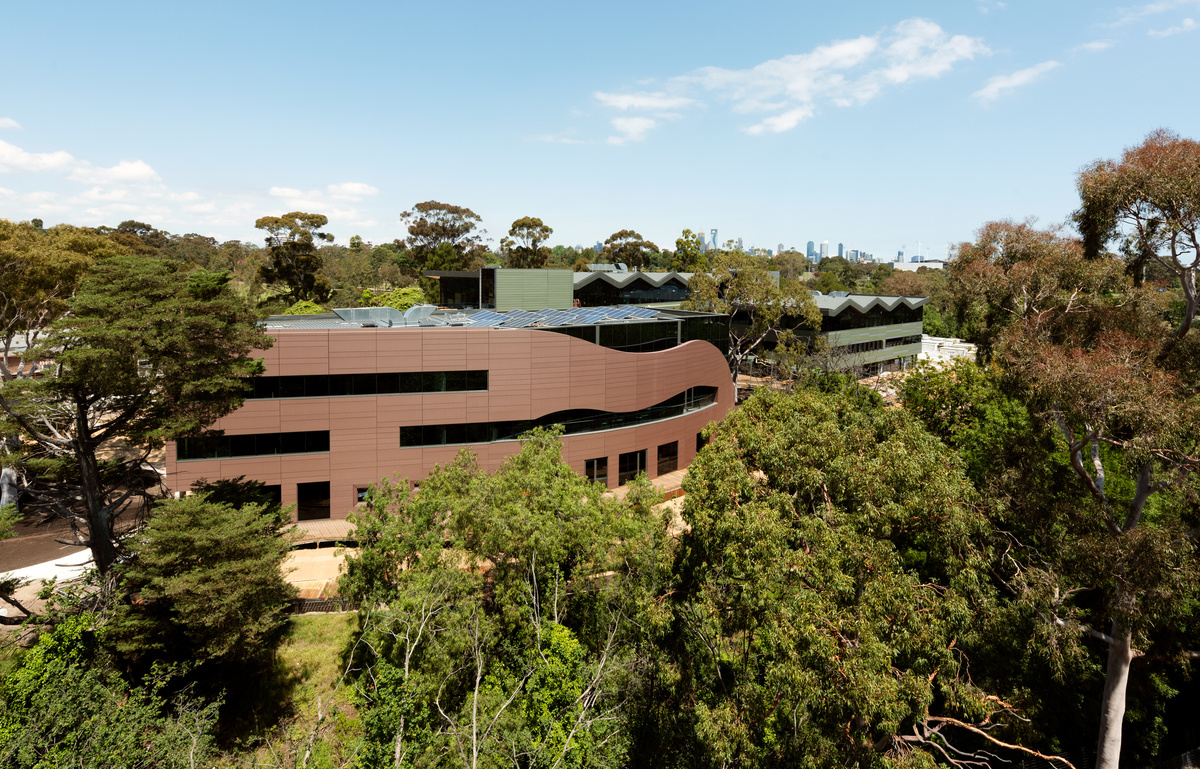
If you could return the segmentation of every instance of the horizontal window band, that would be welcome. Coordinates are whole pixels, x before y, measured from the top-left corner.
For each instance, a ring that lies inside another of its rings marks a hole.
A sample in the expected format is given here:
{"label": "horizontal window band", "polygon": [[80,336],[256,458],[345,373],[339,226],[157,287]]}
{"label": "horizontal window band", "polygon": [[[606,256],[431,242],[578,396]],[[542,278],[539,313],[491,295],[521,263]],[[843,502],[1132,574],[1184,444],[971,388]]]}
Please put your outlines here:
{"label": "horizontal window band", "polygon": [[410,447],[486,443],[516,439],[522,434],[537,427],[563,426],[566,435],[571,435],[625,428],[680,416],[712,405],[716,402],[717,388],[698,385],[653,406],[635,412],[610,412],[588,409],[579,409],[556,412],[537,419],[509,421],[407,426],[400,427],[400,448]]}
{"label": "horizontal window band", "polygon": [[177,443],[177,458],[182,461],[191,460],[270,456],[309,453],[326,453],[330,451],[330,431],[301,431],[297,432],[209,436],[180,439]]}
{"label": "horizontal window band", "polygon": [[464,370],[458,371],[405,372],[284,376],[263,376],[248,380],[251,390],[247,400],[293,398],[455,392],[488,391],[488,370]]}

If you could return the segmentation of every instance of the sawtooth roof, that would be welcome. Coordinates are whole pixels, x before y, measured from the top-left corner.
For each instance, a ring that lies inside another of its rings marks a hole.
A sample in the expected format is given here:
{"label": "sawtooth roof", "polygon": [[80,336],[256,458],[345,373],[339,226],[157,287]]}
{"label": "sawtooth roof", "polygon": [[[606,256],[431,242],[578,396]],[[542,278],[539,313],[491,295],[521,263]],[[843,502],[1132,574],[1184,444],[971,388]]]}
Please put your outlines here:
{"label": "sawtooth roof", "polygon": [[852,294],[845,296],[813,295],[813,301],[823,314],[830,316],[836,316],[848,308],[852,308],[864,314],[878,306],[890,312],[902,304],[911,309],[921,307],[929,302],[930,297],[885,296],[877,295]]}

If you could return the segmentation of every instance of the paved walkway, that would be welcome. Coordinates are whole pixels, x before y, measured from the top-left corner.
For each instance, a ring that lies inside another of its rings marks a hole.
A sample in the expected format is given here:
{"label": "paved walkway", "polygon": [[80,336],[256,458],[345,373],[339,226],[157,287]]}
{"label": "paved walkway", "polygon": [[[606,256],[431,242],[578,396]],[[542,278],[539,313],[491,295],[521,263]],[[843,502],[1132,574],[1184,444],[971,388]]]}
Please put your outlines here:
{"label": "paved walkway", "polygon": [[[687,473],[687,469],[682,469],[659,476],[650,482],[662,493],[666,499],[671,499],[682,495],[682,482]],[[619,498],[624,497],[628,492],[628,486],[621,486],[608,492]]]}
{"label": "paved walkway", "polygon": [[296,523],[295,527],[300,534],[297,544],[312,543],[333,543],[347,539],[350,535],[353,525],[343,519],[321,519],[317,520],[301,521]]}

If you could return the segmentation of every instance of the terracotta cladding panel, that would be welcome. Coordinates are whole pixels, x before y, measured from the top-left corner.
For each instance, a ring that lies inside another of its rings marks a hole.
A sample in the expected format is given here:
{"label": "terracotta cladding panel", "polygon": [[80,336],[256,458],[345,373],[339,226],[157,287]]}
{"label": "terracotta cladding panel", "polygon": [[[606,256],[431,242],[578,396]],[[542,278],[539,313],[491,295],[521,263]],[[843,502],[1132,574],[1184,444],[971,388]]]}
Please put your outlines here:
{"label": "terracotta cladding panel", "polygon": [[370,373],[378,370],[378,360],[376,336],[344,331],[336,331],[330,333],[329,348],[329,374],[345,373]]}
{"label": "terracotta cladding panel", "polygon": [[284,483],[293,483],[323,481],[329,479],[330,471],[330,454],[313,454],[311,455],[294,455],[281,457],[281,469],[280,476]]}
{"label": "terracotta cladding panel", "polygon": [[604,402],[602,408],[609,411],[618,412],[632,411],[653,404],[653,399],[644,403],[639,403],[639,385],[637,377],[637,367],[635,362],[616,359],[609,361],[605,371],[605,381],[606,389]]}
{"label": "terracotta cladding panel", "polygon": [[403,361],[410,361],[415,358],[419,360],[420,353],[422,348],[422,335],[420,331],[406,329],[398,330],[381,330],[384,332],[376,337],[376,351],[380,362],[381,370],[405,370],[403,369],[394,369],[395,363]]}
{"label": "terracotta cladding panel", "polygon": [[383,400],[379,405],[376,417],[376,423],[381,429],[402,425],[419,424],[423,410],[422,402],[419,396],[415,397],[409,397]]}
{"label": "terracotta cladding panel", "polygon": [[518,394],[508,395],[493,395],[489,405],[489,421],[497,421],[520,420],[531,418],[532,404],[528,393]]}
{"label": "terracotta cladding panel", "polygon": [[373,467],[377,464],[375,446],[371,445],[356,445],[343,448],[339,447],[331,455],[334,459],[328,464],[333,471],[360,471],[364,468]]}
{"label": "terracotta cladding panel", "polygon": [[326,399],[328,417],[331,424],[336,424],[345,419],[364,418],[374,420],[378,414],[380,398],[375,396],[345,396]]}
{"label": "terracotta cladding panel", "polygon": [[286,337],[282,337],[276,342],[279,349],[279,358],[276,370],[269,372],[274,375],[282,375],[327,374],[329,356],[328,331],[307,331],[305,332],[294,332]]}
{"label": "terracotta cladding panel", "polygon": [[529,332],[518,330],[493,330],[491,337],[491,357],[504,359],[513,358],[529,358],[532,352],[532,340]]}

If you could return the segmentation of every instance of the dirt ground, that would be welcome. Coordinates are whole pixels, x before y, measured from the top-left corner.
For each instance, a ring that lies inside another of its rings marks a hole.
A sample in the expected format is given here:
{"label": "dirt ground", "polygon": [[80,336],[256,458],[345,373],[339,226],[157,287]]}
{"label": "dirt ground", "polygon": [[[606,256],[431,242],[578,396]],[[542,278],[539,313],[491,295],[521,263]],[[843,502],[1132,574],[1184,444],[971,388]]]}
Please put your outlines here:
{"label": "dirt ground", "polygon": [[72,540],[73,536],[68,521],[56,518],[45,524],[22,522],[17,524],[15,537],[0,541],[0,573],[23,568],[70,556],[85,550],[85,548],[61,544],[58,540]]}

